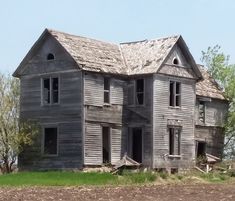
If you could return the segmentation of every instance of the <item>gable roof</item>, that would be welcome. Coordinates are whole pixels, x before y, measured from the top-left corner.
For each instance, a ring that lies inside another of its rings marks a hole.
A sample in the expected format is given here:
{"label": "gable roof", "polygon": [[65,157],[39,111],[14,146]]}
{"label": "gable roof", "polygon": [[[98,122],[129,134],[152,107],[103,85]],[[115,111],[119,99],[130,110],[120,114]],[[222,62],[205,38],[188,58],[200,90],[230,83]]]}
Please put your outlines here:
{"label": "gable roof", "polygon": [[181,36],[174,36],[152,40],[147,40],[134,42],[124,43],[119,44],[119,45],[79,36],[69,34],[53,30],[46,29],[34,45],[16,70],[13,75],[15,76],[19,76],[20,69],[24,66],[25,62],[30,56],[35,48],[42,38],[44,38],[49,34],[55,38],[59,43],[71,56],[78,65],[78,67],[82,70],[115,74],[125,75],[129,75],[148,74],[157,73],[163,63],[169,54],[176,43],[179,43],[186,53],[191,62],[193,68],[196,72],[196,74],[200,79],[201,75],[199,70],[198,70],[194,60]]}
{"label": "gable roof", "polygon": [[202,75],[203,75],[203,79],[202,79],[196,83],[196,94],[197,96],[208,97],[223,100],[227,100],[224,95],[223,91],[222,90],[219,86],[218,84],[210,75],[202,65],[198,65],[199,69],[200,70]]}

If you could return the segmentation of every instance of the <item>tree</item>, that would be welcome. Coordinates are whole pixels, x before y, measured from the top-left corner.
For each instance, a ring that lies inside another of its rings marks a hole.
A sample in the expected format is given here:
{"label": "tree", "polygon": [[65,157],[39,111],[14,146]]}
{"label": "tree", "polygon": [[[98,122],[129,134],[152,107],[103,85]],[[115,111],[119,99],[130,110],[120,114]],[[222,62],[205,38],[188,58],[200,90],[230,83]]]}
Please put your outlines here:
{"label": "tree", "polygon": [[225,157],[228,158],[234,158],[235,156],[235,65],[229,64],[229,56],[224,54],[221,50],[220,46],[218,45],[217,45],[213,47],[208,47],[207,51],[202,51],[202,56],[201,60],[205,65],[211,75],[218,83],[221,86],[225,96],[229,101],[229,108],[228,117],[226,122],[224,126],[225,126],[225,133],[226,135],[224,149],[225,147]]}
{"label": "tree", "polygon": [[33,144],[33,137],[37,135],[37,127],[36,123],[31,122],[27,121],[23,121],[19,122],[19,97],[20,92],[19,87],[19,80],[11,77],[12,76],[6,76],[0,73],[0,168],[3,173],[10,173],[13,169],[13,165],[16,161],[18,154],[23,150],[24,146]]}

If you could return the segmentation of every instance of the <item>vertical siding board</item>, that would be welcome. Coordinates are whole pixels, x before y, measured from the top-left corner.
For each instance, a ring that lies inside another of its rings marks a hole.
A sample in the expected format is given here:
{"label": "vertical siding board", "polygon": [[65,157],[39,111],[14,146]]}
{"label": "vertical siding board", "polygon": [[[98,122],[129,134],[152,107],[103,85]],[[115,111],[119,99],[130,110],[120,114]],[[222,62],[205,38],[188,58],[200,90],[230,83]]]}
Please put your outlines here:
{"label": "vertical siding board", "polygon": [[121,138],[122,136],[121,129],[112,128],[111,133],[111,139],[112,137],[111,142],[111,163],[114,164],[119,160],[120,160],[121,154],[121,144],[122,140]]}
{"label": "vertical siding board", "polygon": [[85,131],[85,145],[84,143],[85,149],[85,165],[101,165],[103,156],[102,155],[102,127],[98,124],[94,124],[86,122]]}
{"label": "vertical siding board", "polygon": [[97,74],[84,73],[84,90],[85,88],[84,95],[84,101],[86,105],[103,106],[104,100],[104,92],[103,83],[104,81],[102,76]]}

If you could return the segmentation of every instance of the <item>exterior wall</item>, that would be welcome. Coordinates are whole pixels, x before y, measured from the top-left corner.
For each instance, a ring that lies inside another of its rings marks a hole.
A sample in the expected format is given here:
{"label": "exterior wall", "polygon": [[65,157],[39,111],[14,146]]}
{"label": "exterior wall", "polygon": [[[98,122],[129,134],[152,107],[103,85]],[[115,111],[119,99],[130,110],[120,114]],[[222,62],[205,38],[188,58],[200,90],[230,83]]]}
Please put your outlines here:
{"label": "exterior wall", "polygon": [[150,166],[152,149],[151,145],[152,127],[151,117],[152,111],[152,77],[145,77],[145,104],[142,106],[138,106],[134,104],[128,105],[128,98],[132,98],[134,102],[134,95],[133,93],[135,89],[134,84],[134,79],[126,80],[116,77],[110,77],[110,104],[104,104],[103,96],[103,75],[85,72],[84,77],[84,89],[85,125],[85,145],[84,150],[85,165],[102,165],[102,126],[107,126],[111,128],[111,163],[114,164],[127,152],[127,143],[128,127],[142,127],[144,132],[143,135],[143,164]]}
{"label": "exterior wall", "polygon": [[224,138],[224,134],[223,125],[225,122],[227,114],[228,108],[228,102],[224,101],[213,99],[210,101],[205,102],[205,122],[203,123],[199,121],[199,100],[200,98],[198,97],[196,102],[195,115],[195,121],[196,125],[195,130],[195,140],[200,141],[206,142],[206,153],[219,157],[221,157],[223,152]]}
{"label": "exterior wall", "polygon": [[[81,168],[83,164],[82,143],[82,119],[83,109],[81,105],[83,101],[81,96],[82,92],[82,73],[76,69],[77,67],[73,61],[62,48],[53,41],[53,39],[48,38],[44,43],[41,48],[38,49],[33,58],[29,61],[24,70],[20,79],[21,83],[20,115],[21,119],[32,119],[38,122],[41,130],[34,145],[27,147],[25,151],[19,156],[19,169],[52,169],[75,168]],[[59,104],[53,105],[41,105],[41,78],[53,76],[59,77]],[[43,128],[46,126],[55,126],[58,130],[58,156],[46,156],[42,154]],[[51,61],[46,61],[46,55],[50,52],[55,53],[55,60]]]}
{"label": "exterior wall", "polygon": [[110,78],[110,104],[104,104],[104,78],[102,74],[89,73],[87,71],[84,75],[84,103],[85,117],[84,152],[84,165],[102,165],[102,126],[106,126],[110,127],[111,139],[111,160],[112,164],[119,160],[123,156],[122,147],[123,139],[122,127],[123,105],[125,104],[124,97],[124,92],[125,84],[124,80],[115,77]]}
{"label": "exterior wall", "polygon": [[217,126],[221,127],[226,122],[224,122],[226,119],[228,108],[228,103],[225,101],[218,100],[214,99],[211,99],[211,101],[206,101],[205,104],[205,123],[201,123],[199,120],[199,97],[198,97],[196,102],[195,117],[195,121],[196,125],[209,126]]}
{"label": "exterior wall", "polygon": [[201,126],[197,125],[195,129],[195,140],[203,142],[206,142],[206,153],[219,157],[222,157],[223,152],[224,140],[224,132],[223,128],[219,127],[214,127],[216,126],[211,127],[207,126]]}
{"label": "exterior wall", "polygon": [[[176,168],[180,167],[189,166],[195,157],[194,130],[194,120],[195,94],[195,81],[193,80],[179,78],[155,74],[153,82],[153,143],[153,161],[153,168]],[[169,157],[169,139],[168,124],[172,124],[170,122],[180,123],[181,129],[181,157]],[[169,107],[169,83],[171,80],[181,82],[181,107],[175,108]]]}
{"label": "exterior wall", "polygon": [[[143,149],[142,154],[142,164],[146,166],[151,166],[152,162],[152,112],[153,114],[152,107],[152,102],[153,98],[152,94],[153,84],[153,79],[152,75],[148,76],[133,78],[127,81],[127,90],[126,91],[128,99],[128,103],[124,108],[124,114],[123,118],[125,123],[125,135],[127,138],[128,132],[128,128],[135,127],[141,127],[142,129],[142,136],[143,134],[142,141],[143,139],[142,146]],[[136,105],[135,102],[135,80],[140,78],[144,78],[144,105]],[[127,145],[124,146],[127,147]]]}

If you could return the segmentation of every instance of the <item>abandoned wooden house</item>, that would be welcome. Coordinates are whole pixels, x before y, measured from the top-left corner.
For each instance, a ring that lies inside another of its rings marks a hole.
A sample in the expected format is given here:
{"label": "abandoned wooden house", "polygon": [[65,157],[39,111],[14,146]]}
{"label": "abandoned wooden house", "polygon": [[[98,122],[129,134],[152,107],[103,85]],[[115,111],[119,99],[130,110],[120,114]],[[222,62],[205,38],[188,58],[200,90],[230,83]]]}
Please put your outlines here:
{"label": "abandoned wooden house", "polygon": [[114,44],[46,29],[30,50],[12,76],[20,78],[21,88],[20,115],[21,119],[28,119],[38,121],[42,131],[33,146],[27,148],[19,157],[19,169],[79,169],[85,166],[100,166],[106,164],[114,164],[122,158],[125,153],[134,160],[149,168],[186,168],[195,163],[195,158],[206,153],[220,157],[223,150],[223,124],[226,117],[228,103],[216,83],[202,67],[196,64],[186,44],[181,36],[175,36],[157,39]]}

